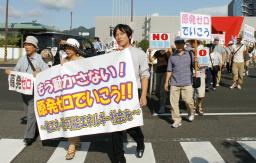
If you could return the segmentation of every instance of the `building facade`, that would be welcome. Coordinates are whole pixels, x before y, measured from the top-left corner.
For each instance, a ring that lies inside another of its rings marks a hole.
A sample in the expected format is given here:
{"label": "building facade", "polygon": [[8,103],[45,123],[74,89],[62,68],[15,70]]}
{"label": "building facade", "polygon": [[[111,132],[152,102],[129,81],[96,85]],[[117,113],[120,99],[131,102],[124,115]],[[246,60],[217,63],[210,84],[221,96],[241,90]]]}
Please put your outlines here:
{"label": "building facade", "polygon": [[256,0],[233,0],[229,3],[228,8],[228,15],[231,16],[256,16]]}
{"label": "building facade", "polygon": [[[116,24],[123,23],[128,24],[133,28],[134,32],[133,36],[133,40],[138,42],[144,39],[148,39],[149,33],[164,32],[172,33],[171,34],[172,41],[174,40],[175,36],[179,33],[180,29],[180,17],[178,16],[135,16],[132,23],[130,22],[124,22],[120,20],[115,22],[116,23],[112,23],[112,17],[110,16],[98,16],[97,18],[96,16],[95,36],[99,37],[104,43],[109,43],[113,40],[113,36],[111,36],[111,30]],[[242,32],[244,24],[246,24],[255,27],[256,17],[244,17],[243,22],[241,29]]]}

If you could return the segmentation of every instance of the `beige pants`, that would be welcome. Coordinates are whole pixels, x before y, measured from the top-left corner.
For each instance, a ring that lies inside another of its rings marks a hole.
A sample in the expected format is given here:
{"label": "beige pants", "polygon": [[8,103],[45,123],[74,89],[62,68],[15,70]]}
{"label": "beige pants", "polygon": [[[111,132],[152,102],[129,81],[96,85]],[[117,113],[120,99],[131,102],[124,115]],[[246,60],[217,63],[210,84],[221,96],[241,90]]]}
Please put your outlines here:
{"label": "beige pants", "polygon": [[170,102],[172,107],[171,110],[172,118],[175,123],[178,123],[182,120],[180,116],[179,102],[180,96],[181,96],[186,105],[187,109],[187,110],[189,114],[194,113],[195,108],[194,104],[193,95],[193,90],[192,86],[182,86],[184,87],[171,86],[170,93]]}
{"label": "beige pants", "polygon": [[244,67],[244,62],[238,63],[234,62],[232,68],[233,77],[233,81],[240,85],[244,84],[243,83],[243,79]]}
{"label": "beige pants", "polygon": [[217,74],[217,84],[220,84],[222,72],[222,70],[219,70]]}

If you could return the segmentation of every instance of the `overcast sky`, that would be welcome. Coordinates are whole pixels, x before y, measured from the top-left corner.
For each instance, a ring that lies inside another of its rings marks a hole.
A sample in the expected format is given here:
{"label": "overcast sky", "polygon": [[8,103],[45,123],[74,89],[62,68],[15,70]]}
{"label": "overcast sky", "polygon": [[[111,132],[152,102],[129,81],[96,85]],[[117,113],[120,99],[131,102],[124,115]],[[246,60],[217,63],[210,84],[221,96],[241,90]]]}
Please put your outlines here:
{"label": "overcast sky", "polygon": [[[73,27],[84,26],[88,28],[95,26],[95,17],[97,16],[130,15],[130,0],[9,0],[9,23],[31,22],[32,20],[36,20],[40,23],[57,27],[59,29],[69,29],[70,25],[70,12],[73,11]],[[163,16],[172,16],[179,15],[179,13],[183,11],[190,12],[194,12],[204,14],[208,14],[216,16],[221,15],[227,15],[227,5],[232,0],[134,0],[134,16],[144,16],[148,14],[153,14]],[[5,23],[5,12],[6,0],[0,0],[0,22]]]}

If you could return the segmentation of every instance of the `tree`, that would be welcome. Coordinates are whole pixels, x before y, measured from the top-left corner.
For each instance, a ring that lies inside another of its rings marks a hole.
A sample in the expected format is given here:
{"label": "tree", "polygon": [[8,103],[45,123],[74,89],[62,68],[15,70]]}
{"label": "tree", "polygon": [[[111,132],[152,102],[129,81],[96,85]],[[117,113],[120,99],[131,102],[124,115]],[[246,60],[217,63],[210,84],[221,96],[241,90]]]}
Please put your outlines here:
{"label": "tree", "polygon": [[138,47],[142,48],[142,50],[146,52],[146,51],[149,47],[149,41],[145,39],[141,40],[138,44]]}

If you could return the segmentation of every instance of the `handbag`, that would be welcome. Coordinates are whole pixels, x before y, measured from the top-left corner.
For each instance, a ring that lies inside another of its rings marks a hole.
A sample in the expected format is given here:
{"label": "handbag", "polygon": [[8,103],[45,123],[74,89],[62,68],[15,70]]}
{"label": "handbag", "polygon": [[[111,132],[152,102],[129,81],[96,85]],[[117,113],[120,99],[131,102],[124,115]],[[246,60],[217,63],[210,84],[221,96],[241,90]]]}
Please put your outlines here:
{"label": "handbag", "polygon": [[192,55],[190,51],[189,53],[191,61],[190,70],[191,68],[192,78],[192,87],[195,88],[199,88],[201,85],[201,78],[199,77],[194,76],[193,73],[193,68]]}

